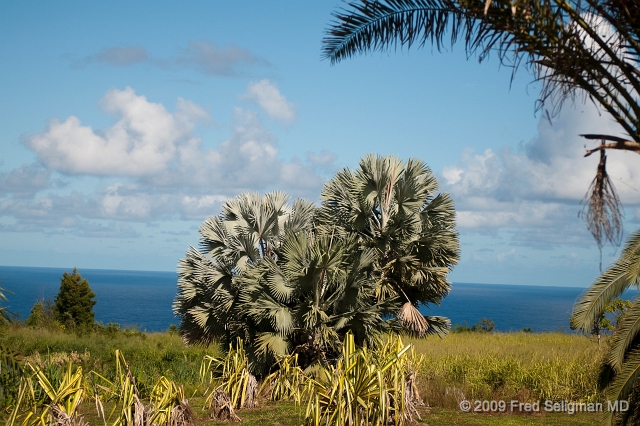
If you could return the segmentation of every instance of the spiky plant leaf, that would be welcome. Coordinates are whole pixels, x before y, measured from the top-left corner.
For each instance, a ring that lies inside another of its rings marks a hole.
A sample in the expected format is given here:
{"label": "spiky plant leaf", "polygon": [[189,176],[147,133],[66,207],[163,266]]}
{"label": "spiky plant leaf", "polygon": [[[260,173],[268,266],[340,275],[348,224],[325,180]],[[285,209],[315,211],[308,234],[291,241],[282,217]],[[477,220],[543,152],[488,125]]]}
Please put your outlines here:
{"label": "spiky plant leaf", "polygon": [[610,347],[608,357],[608,363],[618,372],[622,369],[625,359],[635,340],[640,332],[640,296],[634,300],[631,307],[625,312],[616,328]]}
{"label": "spiky plant leaf", "polygon": [[631,286],[637,286],[640,275],[640,230],[631,235],[620,256],[594,283],[581,297],[574,307],[572,327],[588,332],[607,304],[620,295]]}
{"label": "spiky plant leaf", "polygon": [[[606,389],[606,397],[608,401],[626,401],[640,374],[640,349],[633,349],[628,354],[628,358],[624,363],[620,372],[616,374],[613,380]],[[605,412],[604,423],[611,425],[613,422],[617,413],[608,410]]]}

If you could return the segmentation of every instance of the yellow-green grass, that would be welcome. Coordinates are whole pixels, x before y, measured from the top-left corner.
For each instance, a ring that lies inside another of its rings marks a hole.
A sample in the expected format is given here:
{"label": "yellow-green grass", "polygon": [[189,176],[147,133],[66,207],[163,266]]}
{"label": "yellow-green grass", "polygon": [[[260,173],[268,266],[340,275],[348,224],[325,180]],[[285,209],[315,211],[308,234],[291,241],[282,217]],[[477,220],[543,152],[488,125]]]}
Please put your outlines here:
{"label": "yellow-green grass", "polygon": [[161,375],[191,388],[198,385],[199,377],[199,367],[205,354],[217,356],[221,353],[217,344],[209,347],[196,346],[186,347],[178,333],[143,333],[135,331],[120,331],[109,333],[90,333],[79,335],[68,332],[15,326],[3,329],[0,339],[0,343],[18,352],[28,361],[45,369],[62,368],[70,360],[83,367],[87,371],[93,370],[110,378],[115,372],[115,350],[120,348],[138,381],[139,389],[144,393]]}
{"label": "yellow-green grass", "polygon": [[423,417],[424,423],[434,426],[536,426],[590,426],[599,424],[603,413],[578,413],[571,415],[564,413],[546,413],[531,415],[497,414],[482,414],[464,413],[459,410],[454,409],[434,408],[429,415]]}
{"label": "yellow-green grass", "polygon": [[591,402],[600,401],[601,396],[597,389],[597,377],[604,350],[587,337],[574,334],[554,333],[454,333],[443,339],[436,337],[412,340],[416,351],[425,357],[420,377],[423,396],[431,406],[451,408],[457,408],[463,394],[467,400],[509,400],[514,399],[524,402],[546,401]]}

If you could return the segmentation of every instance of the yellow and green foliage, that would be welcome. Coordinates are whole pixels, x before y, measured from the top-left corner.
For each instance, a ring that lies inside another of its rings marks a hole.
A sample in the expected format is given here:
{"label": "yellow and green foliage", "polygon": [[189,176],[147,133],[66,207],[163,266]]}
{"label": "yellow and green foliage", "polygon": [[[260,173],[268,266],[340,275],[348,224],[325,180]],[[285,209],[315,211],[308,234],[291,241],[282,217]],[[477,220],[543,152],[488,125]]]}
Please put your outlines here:
{"label": "yellow and green foliage", "polygon": [[[162,376],[151,391],[150,405],[146,408],[141,400],[130,368],[121,352],[116,350],[116,376],[113,382],[92,370],[91,374],[93,381],[93,396],[98,416],[105,425],[118,426],[183,426],[192,424],[192,414],[182,387]],[[91,387],[80,365],[74,370],[70,361],[63,376],[53,381],[40,367],[27,364],[34,374],[22,378],[18,392],[18,399],[7,421],[8,426],[18,425],[23,426],[49,425],[66,426],[84,426],[89,425],[78,411],[85,396],[90,394]],[[111,412],[106,417],[103,402],[109,402],[112,406]]]}
{"label": "yellow and green foliage", "polygon": [[[72,363],[68,363],[66,370],[60,381],[59,385],[54,385],[39,367],[28,364],[33,374],[23,378],[20,384],[18,400],[9,417],[7,424],[11,426],[18,424],[22,426],[59,424],[60,425],[85,425],[83,418],[78,413],[78,409],[83,400],[87,388],[83,374],[82,367],[77,367],[74,372]],[[23,406],[28,407],[23,410]]]}
{"label": "yellow and green foliage", "polygon": [[[407,345],[394,337],[375,349],[356,350],[349,341],[345,343],[340,360],[333,368],[310,369],[307,374],[298,366],[295,355],[281,358],[271,374],[264,378],[260,391],[269,399],[282,402],[268,410],[288,410],[297,413],[290,424],[301,424],[308,411],[308,424],[327,423],[359,415],[364,422],[384,424],[381,408],[373,410],[371,416],[362,416],[363,408],[378,402],[386,404],[388,424],[396,422],[393,417],[404,408],[405,417],[412,413],[410,400],[399,398],[395,386],[404,387],[404,394],[415,394],[415,379],[412,373],[419,372],[418,390],[425,401],[437,410],[452,409],[459,412],[455,395],[463,394],[468,399],[516,399],[526,402],[548,399],[559,401],[603,401],[596,388],[598,373],[606,343],[599,348],[595,340],[574,334],[556,333],[459,333],[441,339],[434,337],[411,340],[412,347],[398,356]],[[178,336],[158,333],[127,336],[119,331],[111,340],[100,334],[93,334],[91,338],[55,331],[26,328],[14,329],[3,337],[4,344],[13,351],[14,370],[22,372],[11,391],[11,401],[6,404],[4,421],[9,425],[29,426],[47,423],[54,394],[66,413],[70,415],[80,398],[84,401],[75,412],[82,414],[93,425],[122,426],[138,424],[136,418],[148,425],[163,425],[174,412],[175,424],[187,424],[191,418],[182,402],[186,393],[180,385],[187,384],[195,406],[202,407],[215,390],[228,390],[238,408],[246,407],[250,381],[247,356],[241,345],[221,358],[219,348],[184,347]],[[304,401],[308,409],[298,410],[293,403]],[[85,374],[81,384],[75,383],[79,370]],[[124,350],[113,356],[116,345],[121,345]],[[246,421],[254,416],[253,411],[242,417]],[[385,397],[379,390],[385,386],[389,389]],[[98,410],[95,416],[94,402]]]}
{"label": "yellow and green foliage", "polygon": [[302,370],[298,365],[298,354],[284,356],[278,361],[277,368],[273,373],[265,377],[259,393],[268,388],[269,399],[273,401],[292,400],[297,404],[301,402],[305,385],[307,378]]}
{"label": "yellow and green foliage", "polygon": [[150,399],[151,406],[149,418],[150,425],[169,426],[173,426],[188,425],[192,423],[193,414],[187,400],[184,395],[184,391],[182,387],[162,376],[152,391]]}
{"label": "yellow and green foliage", "polygon": [[[149,425],[162,426],[178,426],[191,424],[193,415],[184,394],[184,388],[165,377],[161,376],[151,390],[149,407],[145,407],[140,397],[135,378],[131,373],[131,369],[120,350],[116,350],[116,378],[113,382],[94,372],[97,378],[96,393],[96,405],[99,415],[105,423],[110,422],[115,412],[116,416],[111,425],[116,426],[145,426]],[[113,407],[108,417],[105,417],[100,394],[106,400],[114,400]]]}
{"label": "yellow and green foliage", "polygon": [[237,339],[235,349],[231,344],[225,358],[217,358],[206,355],[203,360],[200,371],[200,375],[203,382],[208,381],[209,385],[213,383],[215,378],[221,382],[216,388],[208,390],[208,395],[205,403],[205,407],[212,408],[215,391],[219,389],[227,393],[230,399],[232,406],[237,409],[246,407],[249,408],[256,405],[255,398],[257,394],[257,383],[256,379],[249,371],[249,363],[241,340]]}
{"label": "yellow and green foliage", "polygon": [[334,366],[319,369],[315,378],[308,381],[309,401],[306,412],[306,423],[310,425],[359,425],[363,424],[380,425],[394,424],[401,425],[411,416],[406,410],[404,394],[409,363],[406,356],[412,345],[404,345],[399,337],[392,337],[381,350],[372,351],[365,347],[357,350],[352,333],[348,333],[343,343],[342,354]]}

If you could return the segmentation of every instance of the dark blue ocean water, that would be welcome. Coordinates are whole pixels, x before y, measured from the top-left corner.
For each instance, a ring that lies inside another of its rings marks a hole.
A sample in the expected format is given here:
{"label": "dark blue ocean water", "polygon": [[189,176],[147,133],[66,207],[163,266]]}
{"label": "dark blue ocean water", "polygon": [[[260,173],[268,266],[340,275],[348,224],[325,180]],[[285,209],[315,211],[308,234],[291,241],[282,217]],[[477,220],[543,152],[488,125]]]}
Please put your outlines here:
{"label": "dark blue ocean water", "polygon": [[[106,324],[112,322],[118,323],[123,326],[134,326],[146,331],[164,331],[172,324],[178,324],[178,319],[173,316],[171,306],[177,290],[177,274],[171,272],[81,269],[77,271],[89,281],[89,285],[95,294],[97,303],[94,307],[95,319]],[[18,314],[20,319],[26,319],[34,303],[42,298],[53,300],[58,293],[63,272],[72,272],[73,269],[49,268],[13,267],[0,266],[0,286],[14,293],[7,294],[9,310]]]}
{"label": "dark blue ocean water", "polygon": [[532,328],[535,332],[552,331],[560,331],[569,332],[569,319],[575,302],[586,289],[573,287],[561,287],[487,284],[453,283],[451,292],[442,302],[440,306],[422,307],[421,312],[425,315],[441,315],[450,318],[452,323],[471,326],[484,318],[490,319],[495,323],[497,331],[519,331],[525,328]]}
{"label": "dark blue ocean water", "polygon": [[[446,297],[441,305],[421,308],[424,314],[448,316],[454,324],[466,323],[470,326],[483,318],[492,319],[498,331],[510,331],[531,328],[535,331],[569,331],[568,322],[574,302],[584,290],[580,288],[535,286],[454,283],[450,294]],[[97,303],[94,308],[97,320],[105,324],[113,322],[126,326],[135,326],[142,330],[153,331],[164,331],[171,325],[178,323],[178,319],[173,316],[171,306],[176,293],[177,274],[173,272],[79,269],[79,273],[87,279],[96,296]],[[44,298],[53,300],[59,289],[62,273],[71,269],[18,267],[0,266],[0,286],[13,292],[6,303],[11,311],[16,312],[22,320],[27,318],[31,308],[36,301]]]}

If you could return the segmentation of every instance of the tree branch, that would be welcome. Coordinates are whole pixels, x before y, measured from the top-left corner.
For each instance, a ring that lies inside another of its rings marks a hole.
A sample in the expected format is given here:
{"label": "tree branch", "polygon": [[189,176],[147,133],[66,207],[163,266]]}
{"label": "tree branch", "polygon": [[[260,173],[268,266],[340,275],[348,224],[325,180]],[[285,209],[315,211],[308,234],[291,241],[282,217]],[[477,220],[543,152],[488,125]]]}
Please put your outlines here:
{"label": "tree branch", "polygon": [[579,136],[592,140],[611,141],[614,143],[603,143],[599,146],[595,148],[587,150],[585,157],[587,157],[596,152],[608,149],[615,149],[632,151],[640,153],[640,142],[633,141],[624,139],[624,138],[609,135],[597,134],[582,134]]}

